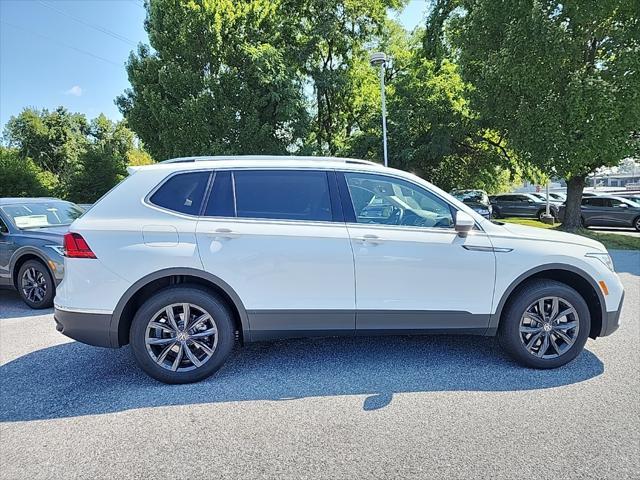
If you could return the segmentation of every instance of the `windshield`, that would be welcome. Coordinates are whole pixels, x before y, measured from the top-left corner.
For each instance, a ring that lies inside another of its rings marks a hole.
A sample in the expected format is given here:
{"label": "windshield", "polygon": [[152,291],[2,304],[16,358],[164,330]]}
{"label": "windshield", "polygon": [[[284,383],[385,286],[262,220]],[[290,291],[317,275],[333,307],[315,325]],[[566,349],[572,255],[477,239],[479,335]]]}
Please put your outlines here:
{"label": "windshield", "polygon": [[466,203],[471,202],[479,203],[485,205],[489,205],[489,198],[485,192],[481,190],[468,190],[466,191],[455,191],[452,193],[454,197],[461,201]]}
{"label": "windshield", "polygon": [[28,229],[69,225],[77,218],[81,216],[84,212],[81,208],[74,204],[68,202],[52,200],[34,203],[29,202],[12,204],[0,207],[5,214],[10,218],[18,229]]}

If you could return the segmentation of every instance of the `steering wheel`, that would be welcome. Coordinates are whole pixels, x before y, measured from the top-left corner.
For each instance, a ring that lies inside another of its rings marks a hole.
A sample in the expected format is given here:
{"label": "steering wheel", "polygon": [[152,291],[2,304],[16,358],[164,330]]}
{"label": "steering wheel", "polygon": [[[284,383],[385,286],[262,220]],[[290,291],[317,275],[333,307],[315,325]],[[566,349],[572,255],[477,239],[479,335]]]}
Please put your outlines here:
{"label": "steering wheel", "polygon": [[410,212],[403,216],[402,220],[401,225],[414,226],[425,226],[426,219],[412,212]]}

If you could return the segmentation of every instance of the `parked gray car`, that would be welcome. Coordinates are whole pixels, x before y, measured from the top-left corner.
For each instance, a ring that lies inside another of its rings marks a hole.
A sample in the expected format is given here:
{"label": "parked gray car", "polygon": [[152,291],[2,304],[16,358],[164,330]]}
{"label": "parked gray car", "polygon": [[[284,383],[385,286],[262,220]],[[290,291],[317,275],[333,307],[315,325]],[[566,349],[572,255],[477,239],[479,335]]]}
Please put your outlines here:
{"label": "parked gray car", "polygon": [[[598,195],[598,196],[583,198],[581,206],[581,220],[583,226],[628,227],[632,227],[640,232],[640,204],[629,199],[617,196]],[[562,220],[564,213],[564,206],[562,206],[559,213]]]}
{"label": "parked gray car", "polygon": [[[524,193],[520,194],[514,193],[504,194],[491,197],[491,203],[493,207],[493,214],[495,218],[515,216],[516,217],[529,217],[541,219],[546,210],[546,201],[539,198],[533,195]],[[550,214],[557,219],[559,206],[554,203],[550,203]]]}
{"label": "parked gray car", "polygon": [[63,236],[67,232],[69,224],[84,212],[81,208],[72,203],[53,198],[0,198],[0,286],[15,288],[26,304],[33,308],[46,308],[52,305],[56,287],[62,279],[64,271],[63,256]]}

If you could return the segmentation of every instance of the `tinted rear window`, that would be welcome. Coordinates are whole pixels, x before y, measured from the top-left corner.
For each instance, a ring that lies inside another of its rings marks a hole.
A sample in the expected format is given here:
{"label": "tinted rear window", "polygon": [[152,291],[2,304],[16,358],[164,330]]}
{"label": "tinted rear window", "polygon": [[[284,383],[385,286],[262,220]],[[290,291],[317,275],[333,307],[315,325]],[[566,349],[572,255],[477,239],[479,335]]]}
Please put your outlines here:
{"label": "tinted rear window", "polygon": [[150,202],[158,206],[181,213],[193,215],[199,215],[210,174],[210,172],[190,172],[175,175],[168,179],[150,198]]}
{"label": "tinted rear window", "polygon": [[237,217],[314,221],[332,221],[332,214],[327,174],[321,171],[234,171],[236,205]]}

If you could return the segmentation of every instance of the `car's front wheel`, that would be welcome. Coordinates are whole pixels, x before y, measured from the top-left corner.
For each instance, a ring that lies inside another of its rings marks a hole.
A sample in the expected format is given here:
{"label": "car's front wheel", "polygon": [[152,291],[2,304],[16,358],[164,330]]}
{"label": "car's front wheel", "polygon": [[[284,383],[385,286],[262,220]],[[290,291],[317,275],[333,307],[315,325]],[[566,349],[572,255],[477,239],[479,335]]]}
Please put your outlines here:
{"label": "car's front wheel", "polygon": [[590,313],[586,302],[578,292],[565,284],[553,280],[542,279],[529,282],[517,291],[516,295],[508,302],[502,317],[498,334],[500,344],[515,360],[526,366],[536,368],[555,368],[563,365],[574,359],[582,352],[590,331]]}
{"label": "car's front wheel", "polygon": [[16,283],[17,285],[19,294],[25,303],[32,308],[37,309],[47,308],[52,306],[55,293],[55,284],[51,274],[47,268],[41,261],[35,260],[28,260],[19,269]]}
{"label": "car's front wheel", "polygon": [[136,313],[130,329],[130,343],[138,365],[148,374],[161,382],[175,384],[196,382],[210,376],[221,367],[233,348],[234,340],[234,327],[232,317],[225,302],[207,290],[196,287],[175,286],[163,289],[147,300]]}
{"label": "car's front wheel", "polygon": [[639,216],[634,220],[633,224],[635,229],[640,232],[640,216]]}

